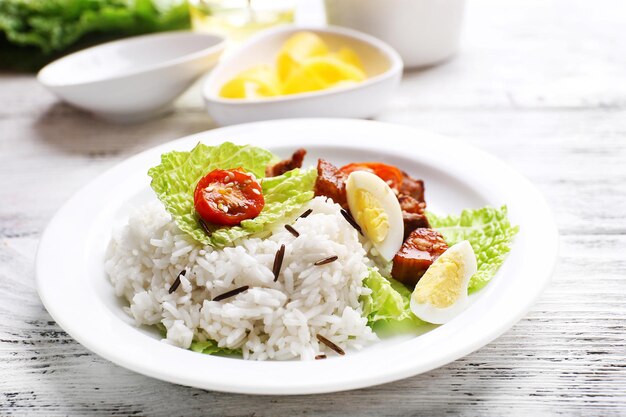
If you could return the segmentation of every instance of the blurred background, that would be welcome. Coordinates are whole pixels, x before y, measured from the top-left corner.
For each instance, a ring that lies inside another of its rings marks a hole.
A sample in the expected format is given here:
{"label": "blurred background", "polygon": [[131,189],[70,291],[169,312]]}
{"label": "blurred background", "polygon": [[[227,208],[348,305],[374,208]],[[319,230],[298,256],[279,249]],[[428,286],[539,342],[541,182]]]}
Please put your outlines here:
{"label": "blurred background", "polygon": [[293,23],[295,12],[295,0],[1,0],[0,5],[0,69],[27,71],[36,71],[49,62],[68,53],[103,42],[140,34],[174,30],[192,29],[201,31],[215,32],[240,40],[261,29],[284,23]]}
{"label": "blurred background", "polygon": [[35,71],[50,61],[70,52],[92,45],[113,39],[145,33],[189,28],[191,24],[188,3],[183,0],[1,0],[0,5],[0,69]]}
{"label": "blurred background", "polygon": [[[381,8],[379,0],[74,0],[1,0],[0,5],[0,69],[33,72],[55,59],[72,52],[103,42],[135,35],[174,30],[189,30],[218,34],[235,43],[240,42],[261,30],[293,22],[320,24],[327,20],[329,24],[348,27],[369,33],[386,41],[398,50],[409,66],[426,65],[445,58],[455,50],[458,42],[465,0],[441,0],[435,1],[395,0]],[[414,51],[426,46],[419,46],[420,38],[428,38],[431,51]],[[424,62],[423,54],[432,55]],[[416,59],[412,55],[419,54],[423,56]]]}
{"label": "blurred background", "polygon": [[[458,52],[466,0],[388,0],[383,6],[379,0],[3,0],[0,4],[0,71],[33,75],[51,61],[56,61],[39,72],[38,81],[63,101],[114,123],[139,123],[166,113],[178,96],[220,61],[202,89],[196,87],[193,94],[204,97],[208,113],[218,126],[279,118],[308,117],[336,117],[367,118],[375,116],[389,100],[399,84],[403,69],[425,67],[445,62]],[[58,58],[104,42],[141,35],[172,31],[179,33],[138,39],[88,51],[64,60]],[[291,105],[277,105],[246,107],[242,99],[275,98],[300,94]],[[331,89],[340,90],[336,99],[325,94],[316,104],[301,94]],[[275,42],[257,34],[282,25],[291,35],[275,35]],[[239,101],[226,103],[222,99]]]}

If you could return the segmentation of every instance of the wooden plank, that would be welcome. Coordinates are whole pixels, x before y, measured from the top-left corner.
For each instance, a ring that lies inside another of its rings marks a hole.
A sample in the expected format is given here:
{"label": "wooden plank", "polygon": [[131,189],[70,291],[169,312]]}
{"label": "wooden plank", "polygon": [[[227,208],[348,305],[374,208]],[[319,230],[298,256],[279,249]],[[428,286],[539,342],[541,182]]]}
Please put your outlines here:
{"label": "wooden plank", "polygon": [[[177,386],[143,377],[115,366],[87,352],[56,325],[38,303],[33,282],[24,282],[22,277],[32,274],[32,260],[36,239],[31,237],[7,239],[1,247],[0,258],[12,260],[0,268],[0,291],[4,301],[0,306],[2,344],[0,350],[1,392],[5,393],[5,403],[31,415],[35,412],[69,414],[112,413],[150,415],[166,410],[183,415],[204,415],[208,406],[214,415],[279,415],[306,414],[335,415],[357,414],[370,415],[412,415],[417,412],[436,413],[444,407],[466,406],[469,414],[511,415],[511,407],[547,414],[573,415],[588,407],[606,415],[619,415],[625,405],[626,352],[624,346],[626,307],[621,296],[626,290],[626,265],[621,258],[626,236],[567,236],[563,238],[563,259],[550,288],[528,316],[503,336],[477,352],[433,372],[381,387],[316,397],[254,397],[213,393]],[[589,275],[602,274],[600,280],[589,280]]]}

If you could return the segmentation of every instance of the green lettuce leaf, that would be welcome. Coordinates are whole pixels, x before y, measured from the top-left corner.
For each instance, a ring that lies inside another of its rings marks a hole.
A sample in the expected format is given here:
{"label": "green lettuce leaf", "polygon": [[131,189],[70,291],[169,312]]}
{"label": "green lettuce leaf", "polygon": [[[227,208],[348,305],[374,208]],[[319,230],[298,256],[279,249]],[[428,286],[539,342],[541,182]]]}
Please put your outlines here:
{"label": "green lettuce leaf", "polygon": [[504,261],[510,249],[512,239],[520,228],[511,225],[508,219],[506,205],[499,209],[492,207],[485,207],[478,209],[465,209],[460,215],[438,216],[431,213],[427,215],[431,226],[442,234],[447,243],[451,246],[463,240],[468,240],[472,246],[477,258],[478,270],[470,280],[468,292],[472,293],[481,289],[491,280]]}
{"label": "green lettuce leaf", "polygon": [[[493,277],[506,258],[513,238],[518,230],[518,226],[511,226],[507,216],[507,210],[505,205],[499,209],[488,207],[473,210],[469,209],[465,210],[458,216],[438,216],[428,212],[428,217],[432,227],[440,231],[450,246],[467,239],[476,253],[478,270],[470,280],[468,292],[472,293],[484,287]],[[361,297],[364,314],[368,319],[368,324],[378,333],[393,333],[415,331],[429,325],[416,317],[410,309],[411,291],[401,283],[391,278],[384,277],[375,269],[370,269],[369,275],[363,281],[364,285],[372,290],[372,294]]]}
{"label": "green lettuce leaf", "polygon": [[261,178],[265,175],[265,167],[279,159],[269,151],[247,145],[241,146],[226,142],[217,146],[208,146],[200,143],[190,152],[170,152],[161,156],[161,164],[150,169],[148,174],[152,179],[151,186],[177,224],[179,228],[201,243],[217,247],[229,246],[237,239],[262,232],[270,225],[282,219],[299,208],[313,197],[313,187],[317,174],[315,169],[305,170],[296,169],[279,176],[261,180],[265,202],[263,210],[256,218],[243,221],[240,226],[217,228],[211,228],[211,236],[207,235],[199,223],[193,201],[193,193],[196,185],[202,176],[215,169],[229,169],[241,167]]}
{"label": "green lettuce leaf", "polygon": [[[193,340],[189,349],[195,352],[207,354],[226,355],[230,356],[235,355],[241,356],[242,354],[241,349],[236,349],[222,348],[218,346],[217,342],[212,340],[202,341],[197,341]],[[162,338],[167,338],[167,328],[160,322],[154,325],[158,330]]]}
{"label": "green lettuce leaf", "polygon": [[411,291],[399,282],[391,278],[385,278],[375,268],[370,268],[368,276],[363,280],[363,284],[372,291],[372,293],[361,297],[364,315],[368,317],[368,323],[377,333],[382,334],[397,332],[404,332],[414,330],[427,323],[420,320],[414,315],[410,309],[410,301]]}
{"label": "green lettuce leaf", "polygon": [[241,349],[236,349],[222,348],[218,346],[217,342],[210,340],[205,341],[193,341],[190,347],[190,350],[200,353],[214,355],[227,355],[231,356],[234,355],[241,356],[242,354]]}
{"label": "green lettuce leaf", "polygon": [[253,219],[245,220],[239,226],[216,229],[209,238],[200,228],[201,237],[208,240],[207,244],[217,247],[223,247],[231,244],[236,240],[254,234],[262,233],[269,226],[284,219],[312,199],[314,195],[313,188],[317,174],[316,168],[306,170],[294,169],[280,176],[263,179],[261,183],[265,200],[265,206],[259,215]]}
{"label": "green lettuce leaf", "polygon": [[33,70],[62,55],[91,45],[123,37],[153,32],[184,29],[190,27],[189,6],[185,0],[0,0],[0,69],[10,68],[24,70]]}
{"label": "green lettuce leaf", "polygon": [[[241,356],[242,354],[241,349],[236,349],[222,348],[218,346],[217,342],[212,340],[202,341],[197,341],[193,340],[189,349],[192,351],[205,354],[226,355],[232,356],[233,355]],[[167,338],[167,328],[163,324],[159,322],[155,326],[163,338]]]}

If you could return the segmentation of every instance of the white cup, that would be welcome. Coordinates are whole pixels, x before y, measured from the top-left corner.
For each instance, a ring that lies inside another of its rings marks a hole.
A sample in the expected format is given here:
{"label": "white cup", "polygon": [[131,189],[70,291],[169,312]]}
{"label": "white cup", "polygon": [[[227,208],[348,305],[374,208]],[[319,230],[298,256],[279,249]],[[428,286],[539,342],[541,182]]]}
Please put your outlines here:
{"label": "white cup", "polygon": [[431,65],[446,60],[458,51],[465,0],[325,0],[327,19],[329,24],[347,27],[371,34],[385,41],[397,50],[404,61],[405,67],[418,67]]}

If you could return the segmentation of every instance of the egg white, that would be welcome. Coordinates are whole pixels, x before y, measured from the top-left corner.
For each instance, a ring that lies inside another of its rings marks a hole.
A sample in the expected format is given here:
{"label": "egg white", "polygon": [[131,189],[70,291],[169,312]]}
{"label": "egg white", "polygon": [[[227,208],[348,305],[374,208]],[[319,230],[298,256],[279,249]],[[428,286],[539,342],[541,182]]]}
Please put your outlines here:
{"label": "egg white", "polygon": [[[461,272],[463,275],[461,285],[461,291],[459,296],[453,304],[444,308],[440,308],[428,303],[418,303],[416,293],[415,290],[411,296],[410,307],[413,313],[419,318],[424,321],[435,324],[444,324],[451,320],[463,311],[469,306],[469,302],[467,290],[471,276],[477,271],[477,263],[475,254],[471,245],[467,240],[465,240],[454,245],[446,250],[431,266],[438,262],[442,262],[448,258],[459,258],[463,267]],[[419,281],[415,288],[417,289],[420,284]]]}
{"label": "egg white", "polygon": [[354,171],[349,176],[346,183],[346,188],[348,204],[355,219],[365,234],[365,229],[364,225],[359,223],[358,216],[354,211],[357,206],[356,199],[357,191],[361,189],[369,192],[377,201],[380,206],[387,216],[389,228],[387,234],[381,242],[377,243],[372,241],[376,249],[385,260],[392,260],[395,255],[399,250],[403,243],[404,231],[404,224],[402,218],[402,212],[396,195],[386,182],[376,175],[370,172],[364,171]]}

